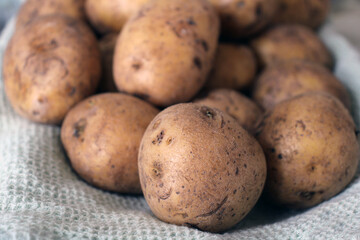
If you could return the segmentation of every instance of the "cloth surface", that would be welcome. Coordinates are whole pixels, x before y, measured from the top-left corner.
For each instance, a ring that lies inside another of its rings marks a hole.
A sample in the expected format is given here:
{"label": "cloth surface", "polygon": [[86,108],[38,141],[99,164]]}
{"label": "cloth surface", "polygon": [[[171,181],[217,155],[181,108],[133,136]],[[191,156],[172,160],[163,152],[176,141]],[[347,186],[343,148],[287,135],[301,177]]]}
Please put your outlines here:
{"label": "cloth surface", "polygon": [[[212,234],[188,228],[163,223],[153,216],[143,197],[122,195],[105,192],[90,186],[80,179],[72,170],[60,142],[60,128],[33,123],[22,118],[15,114],[5,96],[2,76],[0,82],[0,239],[166,239],[355,239],[360,239],[360,181],[359,170],[354,181],[342,192],[328,201],[305,211],[291,211],[272,208],[260,201],[248,216],[234,228],[223,234]],[[354,108],[353,114],[359,127],[360,111],[360,58],[357,52],[340,36],[328,26],[321,31],[321,36],[332,51],[337,61],[335,72],[352,93]],[[4,49],[15,28],[13,19],[6,27],[0,39],[0,63],[1,69]]]}

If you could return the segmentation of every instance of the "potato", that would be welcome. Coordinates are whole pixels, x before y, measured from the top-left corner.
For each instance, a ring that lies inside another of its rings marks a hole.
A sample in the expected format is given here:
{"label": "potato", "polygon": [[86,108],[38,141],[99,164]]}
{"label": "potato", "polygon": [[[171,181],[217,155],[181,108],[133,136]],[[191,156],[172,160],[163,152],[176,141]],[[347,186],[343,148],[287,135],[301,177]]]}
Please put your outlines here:
{"label": "potato", "polygon": [[252,50],[248,47],[244,45],[223,44],[219,44],[217,52],[215,59],[215,63],[208,80],[206,84],[206,87],[211,89],[216,88],[222,88],[243,89],[249,87],[254,79],[256,74],[257,68],[257,64],[255,56]]}
{"label": "potato", "polygon": [[102,71],[102,75],[101,80],[99,86],[99,91],[102,92],[117,92],[116,86],[114,81],[113,72],[113,60],[116,42],[118,35],[116,34],[108,34],[99,41],[99,44],[101,53]]}
{"label": "potato", "polygon": [[87,15],[91,23],[99,33],[105,34],[113,32],[118,33],[122,28],[128,19],[139,10],[141,6],[150,0],[86,0],[85,7]]}
{"label": "potato", "polygon": [[146,100],[158,106],[168,106],[173,104],[190,100],[201,88],[205,83],[207,75],[211,69],[217,46],[219,30],[219,20],[215,11],[207,0],[157,0],[145,5],[125,26],[117,42],[114,59],[114,77],[118,90],[140,96]]}
{"label": "potato", "polygon": [[138,175],[137,158],[140,142],[147,126],[159,111],[147,103],[134,97],[118,93],[107,93],[93,96],[76,105],[67,115],[62,126],[61,133],[61,139],[72,166],[77,173],[89,183],[102,189],[107,190],[124,193],[132,193],[136,194],[141,193],[141,189]]}
{"label": "potato", "polygon": [[84,8],[85,0],[27,0],[21,7],[18,13],[16,25],[17,29],[27,24],[33,20],[41,16],[57,14],[61,14],[80,20],[86,20],[85,12]]}
{"label": "potato", "polygon": [[146,200],[152,211],[157,217],[163,221],[174,224],[197,228],[204,231],[217,232],[225,231],[238,223],[250,211],[257,201],[262,191],[266,176],[266,163],[262,149],[255,139],[232,118],[219,110],[196,104],[189,103],[171,106],[158,114],[148,127],[141,142],[138,161],[141,186]]}
{"label": "potato", "polygon": [[280,25],[270,29],[257,38],[252,41],[251,44],[259,58],[261,64],[268,66],[284,61],[295,60],[299,60],[310,61],[322,64],[330,68],[332,67],[333,63],[332,56],[326,47],[312,30],[304,26],[298,25],[290,25]]}
{"label": "potato", "polygon": [[101,69],[100,60],[100,54],[96,38],[88,27],[80,21],[63,16],[57,16],[53,15],[40,17],[16,31],[7,48],[4,58],[3,72],[5,88],[5,91],[12,106],[20,115],[33,121],[42,123],[59,124],[63,119],[71,107],[86,97],[95,92],[100,76]]}
{"label": "potato", "polygon": [[305,25],[315,29],[322,25],[326,18],[330,8],[330,0],[313,1],[295,0],[279,0],[279,9],[276,14],[274,19],[274,23],[280,24],[285,23],[295,23]]}
{"label": "potato", "polygon": [[233,90],[227,89],[218,89],[210,92],[203,98],[193,101],[198,104],[207,106],[213,108],[215,108],[226,113],[238,121],[238,123],[252,134],[256,133],[256,129],[261,122],[263,113],[261,109],[251,100],[245,96]]}
{"label": "potato", "polygon": [[316,91],[321,91],[329,93],[341,100],[346,107],[350,109],[351,104],[349,95],[347,91],[340,81],[326,68],[319,64],[309,62],[297,61],[282,62],[276,65],[273,65],[268,68],[261,74],[254,87],[253,93],[253,97],[256,102],[265,109],[270,110],[277,104],[282,101],[307,92]]}
{"label": "potato", "polygon": [[282,102],[275,106],[272,112],[265,118],[263,127],[258,136],[267,158],[268,176],[266,187],[266,192],[276,203],[295,208],[304,208],[313,206],[334,196],[347,186],[356,173],[360,154],[354,123],[348,111],[339,100],[328,94],[319,92],[304,94]]}
{"label": "potato", "polygon": [[226,37],[234,39],[243,38],[247,37],[259,32],[271,22],[278,8],[278,0],[244,0],[240,1],[236,0],[210,0],[213,6],[215,7],[219,14],[221,19],[221,28],[222,34]]}

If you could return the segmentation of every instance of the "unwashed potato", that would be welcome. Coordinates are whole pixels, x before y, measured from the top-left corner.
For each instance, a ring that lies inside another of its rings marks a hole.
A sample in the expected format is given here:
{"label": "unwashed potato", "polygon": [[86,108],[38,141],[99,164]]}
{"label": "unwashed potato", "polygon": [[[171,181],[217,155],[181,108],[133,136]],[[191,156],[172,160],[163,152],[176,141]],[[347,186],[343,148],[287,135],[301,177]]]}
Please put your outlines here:
{"label": "unwashed potato", "polygon": [[128,19],[139,10],[141,6],[150,0],[86,0],[85,6],[86,8],[86,13],[90,21],[95,28],[100,33],[104,34],[114,32],[118,33],[122,28]]}
{"label": "unwashed potato", "polygon": [[233,90],[227,89],[218,89],[210,92],[203,98],[193,101],[198,104],[203,105],[220,110],[226,113],[238,121],[238,123],[252,134],[254,134],[262,119],[263,111],[251,100],[245,96]]}
{"label": "unwashed potato", "polygon": [[218,42],[219,28],[219,20],[215,11],[207,0],[157,0],[145,5],[136,15],[127,22],[117,42],[114,59],[114,74],[115,82],[119,90],[140,96],[153,104],[161,106],[168,106],[173,104],[190,100],[201,88],[205,83],[208,74],[211,69]]}
{"label": "unwashed potato", "polygon": [[221,88],[242,89],[246,88],[250,86],[255,77],[256,72],[257,68],[257,64],[255,56],[252,50],[248,47],[244,45],[223,44],[219,44],[216,55],[215,59],[215,63],[205,87],[212,89],[213,88]]}
{"label": "unwashed potato", "polygon": [[280,24],[287,23],[295,23],[305,25],[315,29],[320,27],[325,20],[329,11],[330,7],[330,0],[306,0],[308,1],[300,0],[279,0],[279,9],[275,15],[274,23]]}
{"label": "unwashed potato", "polygon": [[221,19],[221,27],[222,35],[234,39],[247,37],[259,32],[270,23],[271,23],[276,12],[278,8],[278,0],[240,0],[242,1],[234,0],[210,0],[211,4],[215,7],[219,14]]}
{"label": "unwashed potato", "polygon": [[348,111],[339,100],[329,94],[321,93],[308,93],[279,103],[265,119],[263,127],[258,136],[260,142],[266,154],[268,173],[266,192],[276,203],[295,208],[304,208],[313,206],[326,200],[337,194],[349,184],[356,172],[360,155],[354,123]]}
{"label": "unwashed potato", "polygon": [[113,72],[113,60],[116,42],[118,35],[116,34],[108,34],[99,41],[100,51],[101,51],[102,71],[102,75],[99,86],[99,91],[102,92],[117,92],[117,89],[114,81]]}
{"label": "unwashed potato", "polygon": [[5,91],[15,111],[24,117],[36,122],[44,123],[59,124],[63,119],[71,107],[86,97],[95,92],[100,76],[101,69],[100,58],[100,54],[97,41],[90,29],[83,22],[63,16],[50,15],[37,18],[25,26],[16,31],[7,47],[4,58],[3,73],[4,77]]}
{"label": "unwashed potato", "polygon": [[349,94],[346,89],[338,79],[326,68],[319,64],[309,62],[297,61],[293,61],[283,62],[269,67],[261,74],[254,87],[253,93],[253,97],[256,102],[265,109],[270,110],[277,104],[282,101],[307,92],[316,91],[320,91],[329,93],[341,100],[346,107],[350,110],[351,104]]}
{"label": "unwashed potato", "polygon": [[17,29],[27,24],[38,17],[44,16],[46,15],[61,14],[80,20],[86,20],[85,12],[84,8],[85,0],[27,0],[21,7],[18,13],[16,25]]}
{"label": "unwashed potato", "polygon": [[310,61],[322,64],[327,67],[331,68],[333,64],[332,56],[326,47],[312,30],[304,26],[287,24],[289,25],[280,25],[270,29],[257,38],[252,41],[251,44],[259,58],[261,64],[267,66],[273,65],[283,61],[298,60]]}
{"label": "unwashed potato", "polygon": [[94,96],[87,99],[76,105],[67,115],[62,126],[61,133],[61,139],[72,166],[79,175],[91,184],[102,189],[124,193],[141,193],[141,190],[138,173],[137,159],[140,142],[147,126],[159,111],[147,103],[134,97],[118,93],[107,93]]}
{"label": "unwashed potato", "polygon": [[262,191],[266,176],[266,167],[264,155],[260,146],[255,139],[230,116],[216,109],[190,103],[171,106],[156,116],[147,129],[141,142],[139,154],[139,172],[141,185],[145,198],[153,213],[160,219],[166,222],[196,228],[204,231],[217,232],[225,231],[238,223],[253,207],[257,201]]}

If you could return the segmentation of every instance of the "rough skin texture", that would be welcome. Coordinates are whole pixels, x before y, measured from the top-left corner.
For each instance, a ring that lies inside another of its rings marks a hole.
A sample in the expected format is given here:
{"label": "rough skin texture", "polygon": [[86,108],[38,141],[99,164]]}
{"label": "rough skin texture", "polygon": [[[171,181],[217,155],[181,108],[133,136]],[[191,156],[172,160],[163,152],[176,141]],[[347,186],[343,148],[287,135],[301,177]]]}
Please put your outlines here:
{"label": "rough skin texture", "polygon": [[138,151],[141,139],[148,125],[158,112],[158,110],[149,104],[137,98],[123,94],[117,93],[108,93],[94,96],[83,101],[74,107],[65,118],[61,131],[61,139],[72,166],[77,173],[89,183],[102,189],[107,190],[124,193],[141,193],[141,189],[139,179],[137,161]]}
{"label": "rough skin texture", "polygon": [[268,24],[272,22],[274,16],[278,8],[278,0],[240,0],[242,1],[234,0],[210,0],[213,6],[215,7],[219,14],[221,19],[221,34],[226,37],[234,39],[245,38],[257,33],[267,26]]}
{"label": "rough skin texture", "polygon": [[262,121],[263,113],[262,109],[259,107],[251,100],[245,96],[233,90],[227,89],[218,89],[210,92],[203,98],[195,100],[195,103],[218,109],[226,113],[238,121],[238,123],[250,133],[253,134],[255,133],[257,128]]}
{"label": "rough skin texture", "polygon": [[64,15],[80,20],[86,20],[84,5],[85,5],[85,0],[27,0],[21,7],[18,13],[17,18],[16,28],[22,27],[30,22],[35,19],[42,16],[56,14],[60,14]]}
{"label": "rough skin texture", "polygon": [[275,16],[274,21],[275,24],[294,23],[305,25],[312,28],[316,29],[316,28],[320,27],[325,20],[327,16],[330,9],[330,0],[279,0],[279,8]]}
{"label": "rough skin texture", "polygon": [[258,138],[264,150],[267,159],[268,175],[266,187],[266,192],[276,203],[295,208],[305,208],[313,206],[327,200],[341,191],[350,183],[356,172],[360,156],[355,125],[348,111],[339,100],[328,94],[322,93],[308,93],[285,101],[277,105],[265,118],[263,126],[259,133]]}
{"label": "rough skin texture", "polygon": [[307,92],[316,91],[322,91],[331,94],[341,100],[349,110],[351,106],[350,96],[346,89],[338,79],[326,68],[321,65],[315,63],[299,61],[289,61],[268,67],[260,76],[258,80],[256,81],[253,92],[253,99],[261,106],[265,109],[268,110],[272,109],[275,105],[282,101]]}
{"label": "rough skin texture", "polygon": [[316,62],[330,68],[333,66],[332,56],[326,47],[312,30],[304,26],[288,24],[289,25],[280,25],[270,29],[257,38],[252,41],[251,44],[257,54],[262,66],[269,66],[283,61],[294,60],[300,60]]}
{"label": "rough skin texture", "polygon": [[142,189],[146,200],[154,214],[162,220],[169,223],[191,227],[210,232],[222,232],[237,224],[250,211],[257,201],[262,191],[266,176],[266,166],[263,152],[258,142],[232,118],[219,110],[191,103],[174,105],[161,112],[151,123],[145,133],[140,146],[139,157],[139,172]]}
{"label": "rough skin texture", "polygon": [[215,11],[207,0],[157,0],[145,5],[125,26],[117,42],[114,60],[114,76],[116,84],[119,90],[140,96],[144,99],[156,105],[167,106],[174,104],[191,100],[205,83],[208,74],[212,67],[218,42],[219,26],[219,20]]}
{"label": "rough skin texture", "polygon": [[150,1],[148,0],[86,0],[85,6],[86,12],[88,18],[91,23],[99,33],[104,34],[113,32],[118,33],[122,28],[128,19],[140,9],[142,5]]}
{"label": "rough skin texture", "polygon": [[82,22],[68,17],[51,15],[38,18],[22,28],[16,31],[5,52],[3,70],[4,77],[5,91],[15,111],[24,117],[37,122],[55,124],[59,124],[63,119],[68,111],[72,106],[91,94],[96,90],[99,80],[101,72],[100,54],[97,40],[89,28]]}
{"label": "rough skin texture", "polygon": [[118,35],[119,34],[108,34],[99,41],[99,45],[101,53],[102,69],[102,75],[99,86],[99,91],[102,92],[117,92],[117,89],[114,81],[113,72],[113,60],[116,42]]}
{"label": "rough skin texture", "polygon": [[220,88],[243,89],[249,87],[252,83],[255,77],[257,69],[257,63],[256,58],[252,50],[248,47],[244,45],[224,44],[219,44],[216,55],[215,59],[215,63],[208,80],[206,84],[206,88]]}

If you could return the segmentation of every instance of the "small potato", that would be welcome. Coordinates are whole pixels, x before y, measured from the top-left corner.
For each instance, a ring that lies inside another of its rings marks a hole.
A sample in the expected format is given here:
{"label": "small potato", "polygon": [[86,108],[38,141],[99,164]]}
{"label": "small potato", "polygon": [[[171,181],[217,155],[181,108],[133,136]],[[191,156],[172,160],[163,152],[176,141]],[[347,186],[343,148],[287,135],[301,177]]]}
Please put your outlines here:
{"label": "small potato", "polygon": [[5,52],[3,70],[5,91],[12,106],[20,115],[33,121],[42,123],[59,124],[63,119],[71,107],[86,97],[95,92],[98,84],[101,72],[100,54],[97,41],[90,29],[82,22],[68,17],[57,15],[51,15],[38,18],[16,31]]}
{"label": "small potato", "polygon": [[329,93],[341,100],[346,107],[350,109],[351,104],[349,95],[346,89],[338,79],[326,68],[319,64],[309,62],[293,61],[285,62],[268,67],[260,76],[255,85],[253,92],[253,97],[256,102],[265,109],[270,110],[277,104],[282,101],[307,92],[316,91],[320,91]]}
{"label": "small potato", "polygon": [[292,23],[301,24],[315,29],[321,26],[325,20],[329,11],[330,7],[330,0],[306,0],[308,1],[300,0],[279,0],[279,9],[276,14],[274,20],[274,24]]}
{"label": "small potato", "polygon": [[21,7],[18,13],[17,17],[16,28],[22,27],[38,17],[47,15],[60,14],[64,15],[80,20],[86,20],[85,12],[84,8],[85,0],[27,0]]}
{"label": "small potato", "polygon": [[270,23],[271,23],[276,12],[278,8],[278,0],[244,0],[240,1],[236,0],[210,0],[211,4],[215,7],[219,14],[221,19],[221,27],[222,35],[229,38],[235,39],[248,37],[260,31]]}
{"label": "small potato", "polygon": [[171,106],[158,114],[148,127],[141,142],[138,161],[141,186],[146,200],[152,211],[157,217],[163,221],[174,224],[197,228],[204,231],[219,232],[225,231],[235,225],[246,216],[256,203],[262,191],[266,176],[266,166],[263,152],[257,141],[230,116],[216,109],[196,104],[189,103]]}
{"label": "small potato", "polygon": [[99,91],[102,92],[117,92],[117,89],[114,81],[113,72],[113,60],[116,42],[118,35],[116,34],[108,34],[100,40],[99,44],[101,53],[102,69],[102,75],[99,86]]}
{"label": "small potato", "polygon": [[219,20],[215,11],[207,0],[157,0],[143,6],[140,11],[127,22],[117,41],[114,59],[114,77],[118,90],[139,96],[157,106],[168,106],[173,104],[190,100],[204,85],[208,74],[211,70],[218,42],[219,28]]}
{"label": "small potato", "polygon": [[255,56],[252,50],[248,47],[244,45],[223,44],[219,44],[217,52],[215,59],[215,63],[208,80],[206,84],[206,87],[211,89],[216,88],[220,88],[243,89],[249,87],[254,79],[256,74],[257,68],[257,64]]}
{"label": "small potato", "polygon": [[251,44],[259,58],[261,64],[267,66],[284,61],[293,60],[299,60],[310,61],[321,64],[330,68],[333,66],[332,56],[326,47],[312,30],[304,26],[298,25],[279,25],[269,30],[251,42]]}
{"label": "small potato", "polygon": [[203,105],[220,110],[226,113],[238,121],[239,124],[244,128],[250,132],[248,133],[254,134],[258,125],[261,123],[263,111],[251,100],[245,96],[233,90],[227,89],[218,89],[210,92],[203,98],[193,101],[198,104]]}
{"label": "small potato", "polygon": [[265,152],[267,161],[268,177],[266,187],[266,192],[276,203],[295,208],[304,208],[313,206],[327,200],[341,191],[350,183],[356,172],[360,155],[354,123],[348,111],[338,99],[326,93],[307,93],[279,103],[265,119],[262,129],[259,133],[258,138]]}
{"label": "small potato", "polygon": [[112,191],[124,193],[131,193],[140,194],[141,190],[138,173],[137,158],[140,142],[147,126],[159,111],[147,103],[134,97],[118,93],[107,93],[94,96],[87,99],[76,105],[67,115],[62,126],[61,133],[61,139],[72,166],[77,173],[89,183],[102,189]]}
{"label": "small potato", "polygon": [[122,28],[128,19],[139,10],[141,6],[150,0],[86,0],[85,7],[87,15],[91,23],[99,33],[104,34],[113,32],[118,33]]}

